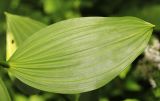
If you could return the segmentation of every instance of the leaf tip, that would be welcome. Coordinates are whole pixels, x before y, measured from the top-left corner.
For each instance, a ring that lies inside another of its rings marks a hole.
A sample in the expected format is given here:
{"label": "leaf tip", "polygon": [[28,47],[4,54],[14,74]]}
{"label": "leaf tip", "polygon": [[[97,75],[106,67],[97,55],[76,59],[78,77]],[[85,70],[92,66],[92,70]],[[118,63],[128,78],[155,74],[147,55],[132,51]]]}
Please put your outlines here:
{"label": "leaf tip", "polygon": [[8,12],[5,11],[4,13],[7,19],[8,19],[8,17],[12,16],[12,14]]}
{"label": "leaf tip", "polygon": [[152,28],[156,27],[155,26],[155,25],[148,22],[145,23],[148,25]]}
{"label": "leaf tip", "polygon": [[6,15],[10,14],[9,13],[5,11],[4,14]]}
{"label": "leaf tip", "polygon": [[6,16],[13,15],[11,13],[5,11],[4,13]]}
{"label": "leaf tip", "polygon": [[7,19],[11,19],[12,17],[12,19],[17,17],[19,16],[12,13],[6,12],[4,12],[5,15]]}

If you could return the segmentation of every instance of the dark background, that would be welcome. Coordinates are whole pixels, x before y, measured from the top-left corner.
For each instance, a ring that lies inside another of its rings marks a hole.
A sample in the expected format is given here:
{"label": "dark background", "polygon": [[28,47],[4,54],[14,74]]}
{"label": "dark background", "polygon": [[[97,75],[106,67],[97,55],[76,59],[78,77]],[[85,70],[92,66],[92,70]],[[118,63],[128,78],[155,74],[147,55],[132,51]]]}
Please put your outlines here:
{"label": "dark background", "polygon": [[[159,45],[160,31],[160,0],[0,0],[0,39],[5,41],[6,23],[4,12],[7,12],[20,15],[27,16],[47,24],[52,24],[59,21],[66,19],[78,17],[91,16],[102,16],[106,17],[113,16],[133,16],[138,17],[151,23],[156,25],[151,40],[149,47],[158,53],[159,53],[159,48],[154,48]],[[130,67],[129,67],[117,77],[108,84],[101,88],[94,91],[89,92],[78,95],[68,95],[49,93],[37,90],[30,87],[22,83],[18,79],[10,81],[8,75],[0,72],[4,79],[7,86],[12,97],[13,101],[76,101],[79,95],[79,101],[160,101],[160,61],[156,62],[152,59],[147,59],[153,56],[158,58],[160,55],[156,55],[151,52],[149,57],[146,56],[146,53],[143,54],[136,59]],[[3,49],[1,49],[0,52],[3,53]]]}

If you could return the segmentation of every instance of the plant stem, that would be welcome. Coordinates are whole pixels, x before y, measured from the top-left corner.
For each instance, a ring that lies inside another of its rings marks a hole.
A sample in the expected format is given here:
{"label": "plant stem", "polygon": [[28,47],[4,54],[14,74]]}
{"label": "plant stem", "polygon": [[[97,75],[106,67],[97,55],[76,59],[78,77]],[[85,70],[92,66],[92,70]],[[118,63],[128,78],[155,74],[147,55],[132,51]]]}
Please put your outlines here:
{"label": "plant stem", "polygon": [[0,61],[0,67],[7,68],[9,68],[10,67],[8,63],[6,62],[4,62]]}
{"label": "plant stem", "polygon": [[75,101],[79,101],[80,94],[76,94],[76,98]]}

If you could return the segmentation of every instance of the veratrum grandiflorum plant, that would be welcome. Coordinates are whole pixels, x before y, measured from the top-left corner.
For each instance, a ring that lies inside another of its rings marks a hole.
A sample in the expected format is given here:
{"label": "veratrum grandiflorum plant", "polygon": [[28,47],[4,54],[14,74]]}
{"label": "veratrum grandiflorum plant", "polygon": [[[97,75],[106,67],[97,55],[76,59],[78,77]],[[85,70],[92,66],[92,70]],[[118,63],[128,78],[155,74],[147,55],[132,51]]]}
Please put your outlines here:
{"label": "veratrum grandiflorum plant", "polygon": [[[138,18],[132,17],[84,17],[71,19],[59,22],[48,26],[40,22],[33,20],[29,18],[19,16],[6,13],[7,19],[7,39],[6,60],[1,60],[0,66],[7,70],[10,74],[14,76],[26,84],[30,86],[41,90],[55,93],[72,94],[80,93],[90,91],[102,87],[114,78],[129,65],[141,54],[147,45],[152,33],[154,25],[153,25]],[[0,100],[6,101],[10,101],[9,95],[5,86],[0,78],[0,96],[1,94]]]}

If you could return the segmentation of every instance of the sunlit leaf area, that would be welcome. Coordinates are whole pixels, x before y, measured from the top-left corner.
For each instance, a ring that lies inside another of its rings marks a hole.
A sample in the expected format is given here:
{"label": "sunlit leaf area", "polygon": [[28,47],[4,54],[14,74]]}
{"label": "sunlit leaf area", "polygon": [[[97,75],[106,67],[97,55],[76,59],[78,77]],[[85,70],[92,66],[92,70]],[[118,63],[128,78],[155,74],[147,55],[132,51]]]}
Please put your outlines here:
{"label": "sunlit leaf area", "polygon": [[0,101],[160,101],[160,0],[0,0]]}

